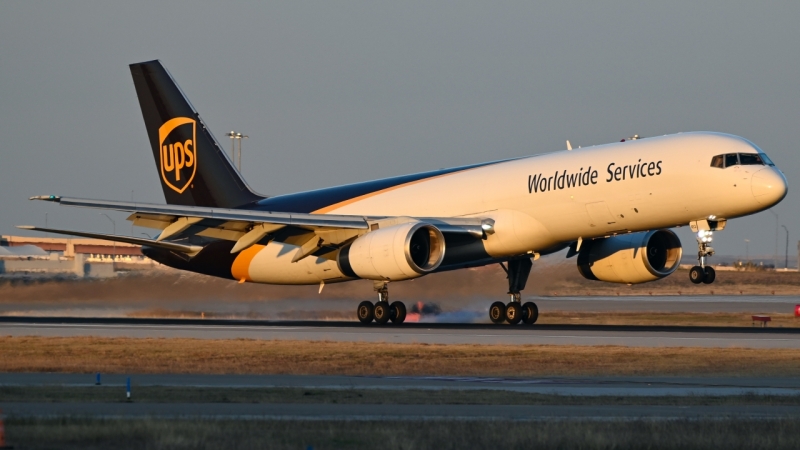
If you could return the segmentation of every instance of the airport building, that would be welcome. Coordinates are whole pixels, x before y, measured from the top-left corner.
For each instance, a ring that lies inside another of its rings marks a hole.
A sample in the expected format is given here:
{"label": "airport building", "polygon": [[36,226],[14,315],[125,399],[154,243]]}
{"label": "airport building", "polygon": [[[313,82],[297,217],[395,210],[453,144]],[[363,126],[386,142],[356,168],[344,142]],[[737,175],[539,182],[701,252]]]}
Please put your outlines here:
{"label": "airport building", "polygon": [[79,277],[111,277],[122,271],[149,269],[157,264],[143,256],[139,246],[125,243],[115,243],[98,239],[31,237],[2,235],[0,239],[0,276],[41,274],[46,275],[71,275]]}

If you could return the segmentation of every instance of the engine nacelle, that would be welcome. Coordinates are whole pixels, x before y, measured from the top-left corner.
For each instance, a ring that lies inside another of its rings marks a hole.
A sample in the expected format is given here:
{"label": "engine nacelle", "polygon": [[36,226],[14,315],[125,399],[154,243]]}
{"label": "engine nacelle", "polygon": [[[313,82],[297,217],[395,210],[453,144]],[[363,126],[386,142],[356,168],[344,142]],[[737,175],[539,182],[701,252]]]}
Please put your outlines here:
{"label": "engine nacelle", "polygon": [[640,232],[583,242],[578,258],[578,269],[586,279],[629,284],[642,283],[659,279],[668,276],[678,268],[683,253],[680,241],[676,234],[669,230],[654,230],[647,232]]}
{"label": "engine nacelle", "polygon": [[440,230],[431,224],[416,222],[408,222],[368,232],[340,250],[337,260],[340,269],[343,274],[350,277],[377,280],[395,281],[415,278],[434,271],[442,262],[445,252],[445,240]]}

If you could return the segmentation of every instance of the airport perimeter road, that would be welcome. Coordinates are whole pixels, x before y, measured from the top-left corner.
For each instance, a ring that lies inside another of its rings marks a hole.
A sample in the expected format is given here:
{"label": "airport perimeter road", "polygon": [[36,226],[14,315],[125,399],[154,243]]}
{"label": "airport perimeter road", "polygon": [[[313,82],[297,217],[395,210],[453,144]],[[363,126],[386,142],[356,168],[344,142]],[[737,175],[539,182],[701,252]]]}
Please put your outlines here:
{"label": "airport perimeter road", "polygon": [[[119,387],[122,394],[127,378],[130,378],[134,391],[141,387],[205,388],[209,389],[278,388],[363,390],[375,389],[396,391],[413,390],[484,390],[571,396],[684,396],[783,395],[795,396],[800,394],[800,379],[793,377],[563,377],[529,378],[416,376],[269,375],[156,374],[102,374],[102,386],[114,388]],[[59,386],[63,388],[95,386],[95,374],[59,373],[0,373],[0,386],[23,387]]]}
{"label": "airport perimeter road", "polygon": [[473,420],[497,419],[518,420],[573,419],[651,418],[656,419],[741,418],[787,418],[800,416],[800,406],[732,405],[708,406],[616,405],[612,406],[596,405],[411,405],[385,404],[259,404],[237,403],[88,403],[0,402],[0,407],[8,416],[15,417],[48,416],[140,417],[185,418],[192,417],[215,418],[301,420],[365,420],[386,419],[405,420],[452,419]]}
{"label": "airport perimeter road", "polygon": [[141,319],[97,319],[2,317],[0,321],[0,335],[17,336],[73,337],[82,336],[149,338],[246,339],[281,340],[323,340],[347,342],[378,342],[446,344],[545,344],[608,345],[662,347],[736,347],[759,348],[800,348],[800,329],[788,328],[761,329],[751,328],[602,326],[558,325],[523,326],[464,324],[405,324],[398,326],[365,326],[351,322],[283,322],[219,320]]}

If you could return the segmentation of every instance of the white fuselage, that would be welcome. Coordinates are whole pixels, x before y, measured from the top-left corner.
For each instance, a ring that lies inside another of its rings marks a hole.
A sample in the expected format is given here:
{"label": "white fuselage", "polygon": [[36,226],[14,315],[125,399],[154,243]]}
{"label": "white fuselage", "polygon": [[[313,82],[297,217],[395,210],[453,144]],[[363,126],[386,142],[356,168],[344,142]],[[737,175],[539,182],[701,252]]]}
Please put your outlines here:
{"label": "white fuselage", "polygon": [[[446,217],[488,217],[495,221],[494,232],[483,241],[489,256],[500,258],[532,252],[541,252],[578,239],[588,239],[624,233],[672,227],[707,218],[730,219],[761,211],[779,202],[786,194],[786,180],[776,167],[761,165],[740,165],[723,169],[710,166],[713,156],[734,153],[758,153],[759,149],[745,139],[725,134],[697,132],[665,136],[552,153],[512,160],[400,185],[323,208],[319,213],[371,216]],[[266,246],[255,246],[242,261],[240,276],[255,282],[286,284],[305,284],[342,280],[336,262],[314,257],[292,264],[289,244],[273,242]]]}

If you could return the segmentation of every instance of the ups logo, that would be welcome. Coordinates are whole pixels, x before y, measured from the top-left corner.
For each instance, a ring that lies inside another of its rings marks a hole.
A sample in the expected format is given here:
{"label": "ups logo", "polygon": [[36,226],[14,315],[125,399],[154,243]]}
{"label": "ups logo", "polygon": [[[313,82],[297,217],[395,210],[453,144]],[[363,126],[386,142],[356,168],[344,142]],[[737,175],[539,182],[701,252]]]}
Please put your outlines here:
{"label": "ups logo", "polygon": [[178,193],[183,193],[190,184],[195,176],[197,163],[196,140],[196,121],[190,118],[178,117],[165,122],[159,129],[160,165],[161,176],[165,184]]}

